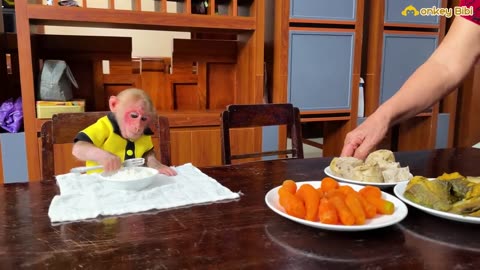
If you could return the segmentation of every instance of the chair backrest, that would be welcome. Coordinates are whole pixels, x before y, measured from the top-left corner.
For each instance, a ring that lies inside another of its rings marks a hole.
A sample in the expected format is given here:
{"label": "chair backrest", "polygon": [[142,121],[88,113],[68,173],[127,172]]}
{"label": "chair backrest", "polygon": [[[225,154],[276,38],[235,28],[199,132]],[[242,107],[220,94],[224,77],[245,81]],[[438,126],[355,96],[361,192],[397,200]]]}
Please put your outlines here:
{"label": "chair backrest", "polygon": [[[44,123],[41,128],[42,152],[42,179],[47,180],[54,179],[55,170],[54,147],[55,144],[62,144],[73,143],[74,138],[81,130],[94,123],[101,117],[106,115],[108,111],[100,112],[66,113],[61,113],[53,115],[52,119]],[[170,144],[170,134],[168,117],[158,116],[158,121],[153,121],[150,127],[154,133],[152,137],[155,146],[157,139],[159,147],[155,147],[156,155],[164,165],[171,165]]]}
{"label": "chair backrest", "polygon": [[[228,105],[227,108],[221,115],[221,124],[222,158],[223,164],[231,164],[233,159],[240,159],[279,155],[279,156],[291,154],[291,158],[304,158],[301,130],[301,126],[299,109],[290,104],[253,104],[237,105]],[[268,126],[277,126],[286,125],[287,129],[287,136],[291,138],[291,148],[284,150],[268,151],[244,154],[232,155],[231,151],[230,136],[230,129],[237,128],[242,128]]]}

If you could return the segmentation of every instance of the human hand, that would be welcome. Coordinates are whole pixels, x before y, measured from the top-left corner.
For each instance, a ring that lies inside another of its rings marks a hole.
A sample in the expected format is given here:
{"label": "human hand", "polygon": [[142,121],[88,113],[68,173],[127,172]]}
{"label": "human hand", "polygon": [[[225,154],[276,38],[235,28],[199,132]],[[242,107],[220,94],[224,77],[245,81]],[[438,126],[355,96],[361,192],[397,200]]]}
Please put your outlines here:
{"label": "human hand", "polygon": [[386,135],[389,126],[387,121],[372,116],[366,119],[363,123],[353,130],[349,132],[346,136],[341,154],[342,157],[347,156],[351,156],[360,159],[364,160],[368,155],[376,146],[382,139]]}
{"label": "human hand", "polygon": [[121,168],[122,164],[122,163],[121,159],[117,156],[111,153],[107,152],[106,152],[98,159],[97,163],[98,163],[103,166],[105,172],[108,172],[115,171]]}

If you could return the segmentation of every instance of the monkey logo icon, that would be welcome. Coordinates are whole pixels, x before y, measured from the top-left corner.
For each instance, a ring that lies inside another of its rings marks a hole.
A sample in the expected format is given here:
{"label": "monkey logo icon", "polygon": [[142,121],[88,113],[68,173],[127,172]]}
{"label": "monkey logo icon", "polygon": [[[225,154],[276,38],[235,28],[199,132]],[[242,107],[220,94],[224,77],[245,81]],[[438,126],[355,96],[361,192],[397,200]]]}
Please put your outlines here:
{"label": "monkey logo icon", "polygon": [[408,6],[400,13],[404,16],[411,15],[418,16],[419,14],[419,12],[414,6],[410,5]]}

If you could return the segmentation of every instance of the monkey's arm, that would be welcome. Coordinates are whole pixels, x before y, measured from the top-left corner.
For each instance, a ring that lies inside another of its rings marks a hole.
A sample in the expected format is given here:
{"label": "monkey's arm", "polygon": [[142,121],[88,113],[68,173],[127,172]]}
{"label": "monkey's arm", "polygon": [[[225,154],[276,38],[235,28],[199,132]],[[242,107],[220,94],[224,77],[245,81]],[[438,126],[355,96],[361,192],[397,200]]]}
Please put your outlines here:
{"label": "monkey's arm", "polygon": [[84,161],[91,160],[103,166],[105,171],[111,171],[119,169],[121,166],[121,159],[115,155],[98,147],[91,143],[83,141],[77,141],[73,146],[72,150],[72,154],[80,160]]}

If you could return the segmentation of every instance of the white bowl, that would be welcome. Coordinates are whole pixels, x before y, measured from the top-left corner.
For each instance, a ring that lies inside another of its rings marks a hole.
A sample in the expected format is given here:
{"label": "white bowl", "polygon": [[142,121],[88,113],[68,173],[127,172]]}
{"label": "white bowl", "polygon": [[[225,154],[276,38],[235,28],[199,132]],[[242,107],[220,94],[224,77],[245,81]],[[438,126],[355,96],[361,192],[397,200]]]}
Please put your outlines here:
{"label": "white bowl", "polygon": [[153,181],[158,174],[158,170],[152,168],[146,167],[124,167],[117,171],[112,173],[102,173],[97,176],[103,181],[105,186],[117,189],[130,190],[141,190],[149,186]]}

